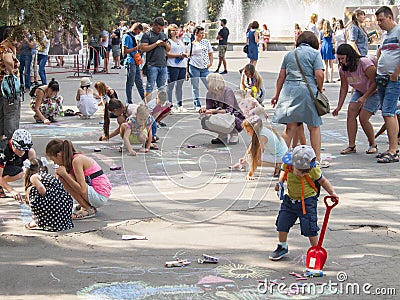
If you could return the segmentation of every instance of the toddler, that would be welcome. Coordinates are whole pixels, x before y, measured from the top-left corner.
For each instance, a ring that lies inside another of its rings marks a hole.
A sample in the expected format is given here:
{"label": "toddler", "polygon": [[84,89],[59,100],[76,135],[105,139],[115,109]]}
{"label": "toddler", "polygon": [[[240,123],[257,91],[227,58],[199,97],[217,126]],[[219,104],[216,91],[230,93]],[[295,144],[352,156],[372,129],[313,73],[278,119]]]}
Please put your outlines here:
{"label": "toddler", "polygon": [[[294,148],[293,152],[288,152],[283,158],[282,170],[279,179],[275,186],[275,191],[279,192],[280,197],[282,201],[279,213],[276,222],[278,234],[278,245],[276,249],[269,257],[270,260],[278,260],[288,253],[287,235],[290,229],[299,217],[300,223],[301,234],[309,238],[311,246],[316,246],[318,242],[317,208],[317,204],[319,193],[319,186],[322,186],[333,198],[339,199],[329,181],[322,175],[320,167],[316,164],[316,155],[312,147],[304,145],[299,145]],[[287,179],[287,194],[283,193],[283,183]]]}

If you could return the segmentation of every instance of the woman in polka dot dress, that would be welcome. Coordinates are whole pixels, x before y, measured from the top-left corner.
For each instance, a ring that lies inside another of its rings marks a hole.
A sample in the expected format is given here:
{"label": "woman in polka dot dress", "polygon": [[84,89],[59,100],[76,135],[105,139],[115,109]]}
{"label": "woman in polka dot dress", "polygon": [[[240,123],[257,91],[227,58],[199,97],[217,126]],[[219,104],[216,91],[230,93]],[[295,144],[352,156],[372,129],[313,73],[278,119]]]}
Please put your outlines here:
{"label": "woman in polka dot dress", "polygon": [[26,201],[30,206],[32,213],[33,221],[32,221],[24,225],[28,229],[42,229],[48,231],[61,231],[70,229],[74,227],[72,221],[71,214],[73,203],[72,197],[64,188],[60,181],[52,175],[47,173],[47,167],[43,165],[42,161],[36,158],[32,158],[26,166],[27,169],[25,175],[25,179]]}

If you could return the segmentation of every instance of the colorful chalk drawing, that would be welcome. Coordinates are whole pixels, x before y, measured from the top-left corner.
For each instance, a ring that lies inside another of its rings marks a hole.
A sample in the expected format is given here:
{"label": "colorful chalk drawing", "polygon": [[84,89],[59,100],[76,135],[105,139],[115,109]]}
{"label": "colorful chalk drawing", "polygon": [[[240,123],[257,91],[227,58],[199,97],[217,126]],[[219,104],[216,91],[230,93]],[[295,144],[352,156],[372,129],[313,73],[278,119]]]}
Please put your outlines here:
{"label": "colorful chalk drawing", "polygon": [[217,273],[222,276],[230,278],[242,279],[243,278],[251,278],[256,279],[265,278],[269,276],[271,272],[270,271],[270,270],[258,267],[250,266],[242,264],[236,264],[232,263],[232,264],[218,266],[216,269]]}
{"label": "colorful chalk drawing", "polygon": [[[269,278],[272,271],[264,268],[251,266],[242,264],[232,264],[219,266],[215,268],[194,268],[190,267],[180,268],[153,268],[146,271],[144,269],[135,267],[101,267],[78,269],[77,272],[81,274],[103,274],[113,276],[142,276],[146,273],[152,275],[151,280],[164,279],[167,273],[169,279],[173,278],[180,283],[185,279],[193,282],[174,285],[154,285],[141,281],[126,281],[118,282],[114,281],[94,284],[77,291],[77,297],[87,299],[115,299],[122,300],[127,299],[132,300],[139,299],[143,300],[148,299],[182,300],[219,299],[238,300],[242,299],[246,300],[267,299],[310,299],[331,294],[333,293],[326,289],[320,289],[318,293],[308,294],[310,293],[301,294],[299,289],[296,284],[292,288],[287,282],[287,288],[283,289],[279,294],[275,288],[271,294],[270,290],[265,290],[254,284],[256,279],[264,278],[263,279]],[[202,273],[212,273],[202,276],[198,275]],[[190,278],[201,278],[192,281]],[[286,281],[280,281],[282,284]],[[234,281],[239,278],[238,282]],[[280,280],[273,280],[277,282]]]}
{"label": "colorful chalk drawing", "polygon": [[20,127],[27,130],[34,136],[43,137],[43,136],[53,138],[69,138],[79,136],[90,136],[90,140],[92,140],[94,136],[101,134],[101,127],[97,126],[89,126],[83,123],[62,123],[60,122],[49,125],[33,124],[25,124]]}

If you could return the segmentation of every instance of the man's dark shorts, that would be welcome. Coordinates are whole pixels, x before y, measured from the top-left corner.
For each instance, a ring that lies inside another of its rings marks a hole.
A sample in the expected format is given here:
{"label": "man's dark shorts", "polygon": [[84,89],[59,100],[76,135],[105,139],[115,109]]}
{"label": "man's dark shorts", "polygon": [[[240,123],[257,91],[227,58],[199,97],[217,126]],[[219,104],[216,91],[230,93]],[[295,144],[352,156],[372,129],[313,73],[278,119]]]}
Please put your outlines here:
{"label": "man's dark shorts", "polygon": [[303,215],[301,201],[297,201],[293,200],[286,194],[282,202],[278,216],[276,221],[277,231],[282,232],[289,232],[290,228],[294,225],[298,217],[300,220],[301,235],[308,237],[313,237],[318,235],[319,228],[317,224],[317,204],[318,198],[317,196],[311,197],[305,199],[306,213],[307,214]]}
{"label": "man's dark shorts", "polygon": [[19,174],[24,171],[23,170],[22,167],[13,165],[6,165],[3,170],[3,172],[2,177],[7,176],[15,176]]}

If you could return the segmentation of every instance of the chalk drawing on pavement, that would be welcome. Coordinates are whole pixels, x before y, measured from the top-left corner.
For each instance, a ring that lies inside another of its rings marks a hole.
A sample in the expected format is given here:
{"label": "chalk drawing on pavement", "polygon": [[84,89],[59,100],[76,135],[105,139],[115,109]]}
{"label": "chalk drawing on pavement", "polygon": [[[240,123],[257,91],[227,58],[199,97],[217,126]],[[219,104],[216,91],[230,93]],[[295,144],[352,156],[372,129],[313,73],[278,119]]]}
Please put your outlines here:
{"label": "chalk drawing on pavement", "polygon": [[123,267],[125,268],[119,267],[93,267],[95,268],[90,268],[78,269],[77,271],[78,273],[87,274],[105,274],[119,276],[140,276],[146,273],[146,271],[142,269],[134,267]]}
{"label": "chalk drawing on pavement", "polygon": [[258,279],[259,278],[264,278],[268,277],[271,272],[267,269],[253,266],[250,266],[242,264],[236,264],[232,263],[234,264],[230,264],[219,266],[216,269],[217,273],[222,276],[229,278],[245,279],[250,278]]}

